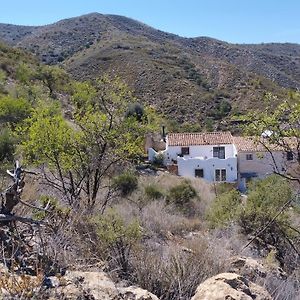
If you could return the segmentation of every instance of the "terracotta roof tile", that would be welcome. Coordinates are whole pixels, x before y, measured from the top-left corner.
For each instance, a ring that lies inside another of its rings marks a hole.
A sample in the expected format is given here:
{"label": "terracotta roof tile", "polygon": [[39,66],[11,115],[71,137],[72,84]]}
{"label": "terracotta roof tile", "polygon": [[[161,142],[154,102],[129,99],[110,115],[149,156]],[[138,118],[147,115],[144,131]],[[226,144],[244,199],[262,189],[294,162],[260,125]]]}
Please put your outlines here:
{"label": "terracotta roof tile", "polygon": [[235,136],[234,138],[233,136],[233,142],[238,152],[242,152],[265,151],[265,149],[262,145],[257,143],[258,142],[253,139],[254,138],[248,137]]}
{"label": "terracotta roof tile", "polygon": [[[290,148],[291,149],[295,149],[297,146],[297,142],[298,142],[296,138],[285,138],[283,139],[284,145],[277,145],[269,143],[267,139],[265,139],[261,138],[261,144],[260,141],[256,138],[258,137],[247,137],[235,136],[237,137],[233,137],[233,143],[234,143],[236,147],[238,152],[263,152],[267,151],[267,148],[273,151],[282,151]],[[264,145],[268,146],[266,148]]]}
{"label": "terracotta roof tile", "polygon": [[233,138],[230,132],[209,132],[205,133],[169,133],[167,137],[169,146],[182,146],[203,145],[213,145],[228,144],[232,144],[233,142]]}

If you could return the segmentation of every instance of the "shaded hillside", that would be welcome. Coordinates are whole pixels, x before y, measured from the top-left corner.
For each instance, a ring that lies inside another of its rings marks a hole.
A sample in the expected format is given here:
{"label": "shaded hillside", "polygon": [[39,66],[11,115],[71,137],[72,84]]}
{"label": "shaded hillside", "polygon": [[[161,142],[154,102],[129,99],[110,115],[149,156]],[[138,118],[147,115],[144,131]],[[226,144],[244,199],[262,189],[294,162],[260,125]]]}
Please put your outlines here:
{"label": "shaded hillside", "polygon": [[[162,44],[151,41],[145,37],[136,37],[129,34],[108,39],[104,38],[96,44],[76,54],[64,63],[66,69],[78,79],[83,78],[94,78],[105,73],[121,76],[135,92],[135,94],[140,101],[152,104],[160,111],[180,122],[197,121],[201,122],[209,116],[216,121],[225,117],[228,113],[237,114],[254,105],[260,105],[260,100],[265,91],[268,90],[278,94],[282,93],[281,89],[271,82],[263,78],[259,78],[253,74],[244,71],[223,61],[206,56],[194,56],[188,51],[181,49],[173,42],[166,42]],[[220,107],[221,103],[230,107],[225,111]]]}
{"label": "shaded hillside", "polygon": [[33,34],[38,28],[39,27],[29,26],[23,26],[7,24],[0,24],[0,40],[4,41],[8,44],[11,45],[15,45],[19,42],[23,40],[26,36]]}
{"label": "shaded hillside", "polygon": [[281,86],[288,88],[300,88],[300,45],[296,44],[279,44],[279,43],[255,45],[245,45],[231,44],[208,38],[196,38],[194,39],[186,39],[183,41],[184,45],[195,51],[200,55],[208,55],[216,59],[220,58],[224,61],[237,66],[245,70],[259,74],[277,83]]}
{"label": "shaded hillside", "polygon": [[[13,44],[19,47],[23,47],[35,53],[47,64],[63,63],[64,67],[77,79],[94,78],[106,73],[122,77],[134,91],[140,102],[152,104],[160,111],[180,122],[201,122],[208,117],[217,122],[224,119],[228,115],[237,115],[252,107],[261,107],[263,95],[269,91],[282,97],[286,92],[280,87],[296,88],[300,86],[300,64],[299,59],[300,45],[286,44],[242,45],[235,45],[209,38],[184,38],[154,29],[144,24],[125,17],[112,15],[103,15],[95,13],[64,20],[50,25],[39,27],[28,27],[20,26],[20,36],[14,40]],[[0,38],[11,42],[18,31],[14,25],[11,35],[7,31]],[[6,26],[0,24],[0,32]]]}

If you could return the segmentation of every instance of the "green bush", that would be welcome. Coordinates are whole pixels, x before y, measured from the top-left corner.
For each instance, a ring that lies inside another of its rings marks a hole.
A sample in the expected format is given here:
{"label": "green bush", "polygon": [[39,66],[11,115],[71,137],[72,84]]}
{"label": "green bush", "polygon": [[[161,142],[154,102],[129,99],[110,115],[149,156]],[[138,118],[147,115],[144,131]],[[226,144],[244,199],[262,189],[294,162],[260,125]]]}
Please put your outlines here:
{"label": "green bush", "polygon": [[232,108],[230,103],[227,100],[223,99],[216,107],[209,112],[209,116],[213,118],[214,120],[218,120],[223,118],[229,115],[230,112]]}
{"label": "green bush", "polygon": [[231,191],[235,189],[235,184],[224,182],[222,183],[216,184],[216,194],[219,195],[230,192]]}
{"label": "green bush", "polygon": [[137,176],[130,172],[126,172],[118,176],[113,179],[113,187],[118,190],[119,190],[122,196],[126,196],[130,195],[133,191],[137,189],[138,185],[138,181]]}
{"label": "green bush", "polygon": [[33,77],[33,72],[30,67],[26,64],[24,63],[20,63],[17,68],[16,71],[16,80],[17,78],[20,82],[25,84],[30,82],[30,81]]}
{"label": "green bush", "polygon": [[141,238],[141,229],[138,220],[134,220],[129,223],[125,223],[124,219],[119,214],[113,210],[108,210],[106,214],[94,217],[91,221],[91,223],[94,227],[102,249],[103,259],[107,260],[110,268],[118,272],[121,277],[125,278],[129,276],[131,271],[130,264],[130,260],[132,248]]}
{"label": "green bush", "polygon": [[288,203],[293,197],[291,189],[288,181],[277,175],[272,175],[263,180],[255,180],[250,184],[248,198],[244,210],[241,211],[238,221],[244,233],[252,236],[257,235],[255,242],[256,246],[267,250],[271,248],[268,245],[275,247],[278,261],[287,268],[293,268],[297,264],[294,259],[295,249],[299,252],[298,235],[298,230],[291,229],[297,227],[293,222],[290,214],[296,210],[290,210],[291,204]]}
{"label": "green bush", "polygon": [[173,203],[178,206],[182,207],[186,204],[188,204],[191,200],[197,196],[197,192],[196,191],[188,181],[184,181],[184,182],[170,189],[169,192],[167,200],[168,203]]}
{"label": "green bush", "polygon": [[141,121],[144,115],[144,109],[142,105],[138,103],[132,103],[134,104],[130,104],[126,113],[126,117],[132,117],[136,118],[137,121]]}
{"label": "green bush", "polygon": [[158,199],[163,197],[164,195],[160,189],[155,185],[153,184],[149,184],[151,185],[146,186],[144,190],[144,192],[147,198],[152,199]]}
{"label": "green bush", "polygon": [[219,107],[218,108],[221,115],[221,116],[225,116],[228,115],[228,114],[231,110],[232,109],[231,105],[228,101],[223,99],[220,103]]}
{"label": "green bush", "polygon": [[16,124],[24,119],[29,116],[31,110],[31,106],[27,100],[21,98],[15,99],[9,96],[4,96],[6,97],[0,97],[0,122],[3,123],[12,123]]}
{"label": "green bush", "polygon": [[[277,175],[273,175],[261,180],[256,180],[252,181],[249,187],[248,195],[246,204],[240,216],[240,224],[246,233],[251,233],[261,228],[276,215],[286,202],[292,198],[292,192],[288,182],[284,179]],[[284,231],[284,226],[288,221],[288,214],[285,212],[279,215],[273,223],[273,226],[280,228]],[[271,225],[270,230],[275,230],[273,229]]]}
{"label": "green bush", "polygon": [[222,227],[231,221],[235,221],[238,217],[241,206],[241,198],[239,192],[235,190],[231,190],[231,191],[223,193],[218,197],[214,201],[207,214],[207,219],[209,223],[210,227],[214,228],[218,227]]}
{"label": "green bush", "polygon": [[163,153],[159,153],[155,155],[153,160],[153,164],[156,166],[162,167],[164,164],[164,155]]}
{"label": "green bush", "polygon": [[15,140],[13,136],[12,135],[12,131],[7,128],[3,128],[0,132],[0,161],[3,162],[4,160],[9,161],[13,161],[15,148]]}

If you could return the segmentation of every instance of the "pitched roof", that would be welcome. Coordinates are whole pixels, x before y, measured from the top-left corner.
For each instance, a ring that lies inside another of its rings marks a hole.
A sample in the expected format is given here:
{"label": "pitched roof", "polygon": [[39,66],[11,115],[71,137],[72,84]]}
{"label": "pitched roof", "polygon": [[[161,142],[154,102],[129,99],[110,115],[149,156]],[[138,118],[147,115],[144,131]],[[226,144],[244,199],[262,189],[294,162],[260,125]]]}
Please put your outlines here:
{"label": "pitched roof", "polygon": [[238,152],[251,152],[255,151],[258,152],[262,151],[266,151],[266,149],[263,145],[259,143],[253,138],[249,137],[248,137],[237,136],[233,137],[233,142]]}
{"label": "pitched roof", "polygon": [[206,133],[169,133],[167,137],[169,147],[170,146],[182,146],[203,145],[213,145],[228,144],[232,144],[233,142],[233,138],[230,132],[208,132]]}
{"label": "pitched roof", "polygon": [[271,150],[272,151],[284,151],[289,150],[296,149],[299,142],[296,137],[288,137],[281,139],[281,144],[279,145],[270,143],[267,138],[260,138],[260,140],[256,137],[245,137],[237,136],[233,137],[233,143],[234,143],[236,147],[238,152],[264,152],[268,151],[267,149]]}

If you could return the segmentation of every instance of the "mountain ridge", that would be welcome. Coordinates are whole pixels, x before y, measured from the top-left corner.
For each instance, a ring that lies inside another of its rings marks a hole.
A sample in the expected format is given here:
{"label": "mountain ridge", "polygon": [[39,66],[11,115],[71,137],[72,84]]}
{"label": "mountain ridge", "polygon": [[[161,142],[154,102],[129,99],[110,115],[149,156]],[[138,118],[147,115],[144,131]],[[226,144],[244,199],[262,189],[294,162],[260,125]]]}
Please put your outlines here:
{"label": "mountain ridge", "polygon": [[[262,98],[266,92],[272,92],[281,98],[285,97],[287,89],[300,89],[300,44],[232,44],[208,37],[187,38],[158,30],[141,22],[123,16],[92,13],[81,16],[65,19],[49,25],[34,27],[0,24],[0,38],[6,42],[34,53],[46,64],[60,64],[77,79],[93,79],[104,74],[116,75],[124,79],[140,102],[154,105],[159,111],[180,122],[203,122],[207,117],[220,123],[228,116],[243,114],[248,108],[262,107]],[[229,111],[223,112],[222,105],[227,106]]]}

